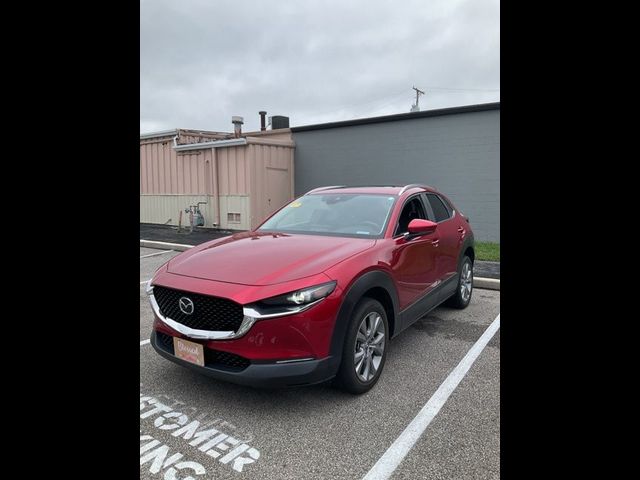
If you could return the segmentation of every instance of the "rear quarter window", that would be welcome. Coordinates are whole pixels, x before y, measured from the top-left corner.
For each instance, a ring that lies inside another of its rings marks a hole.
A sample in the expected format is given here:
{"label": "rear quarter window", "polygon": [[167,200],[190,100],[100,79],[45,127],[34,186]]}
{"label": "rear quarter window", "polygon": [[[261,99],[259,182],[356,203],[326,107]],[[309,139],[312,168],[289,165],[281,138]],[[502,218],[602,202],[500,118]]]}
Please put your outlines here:
{"label": "rear quarter window", "polygon": [[426,194],[427,198],[433,210],[436,222],[440,222],[447,219],[451,217],[452,213],[452,209],[446,204],[446,202],[437,195],[433,194]]}
{"label": "rear quarter window", "polygon": [[443,201],[449,212],[450,217],[453,213],[454,209],[453,203],[452,205],[451,201],[444,197],[439,196],[439,198]]}

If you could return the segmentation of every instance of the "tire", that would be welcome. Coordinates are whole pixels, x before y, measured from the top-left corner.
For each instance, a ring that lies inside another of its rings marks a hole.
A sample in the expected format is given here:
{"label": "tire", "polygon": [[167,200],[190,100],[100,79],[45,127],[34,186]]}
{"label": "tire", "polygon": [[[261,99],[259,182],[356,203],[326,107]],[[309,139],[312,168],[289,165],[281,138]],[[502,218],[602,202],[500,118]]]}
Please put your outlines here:
{"label": "tire", "polygon": [[470,303],[473,291],[473,263],[468,256],[464,256],[460,266],[459,278],[455,293],[447,300],[446,305],[454,308],[463,309],[467,307]]}
{"label": "tire", "polygon": [[[336,384],[342,389],[353,394],[361,394],[370,390],[377,382],[382,372],[386,359],[389,340],[389,329],[386,311],[379,301],[364,296],[355,307],[348,327],[342,354],[341,364],[336,379]],[[360,359],[359,363],[356,358],[359,354]],[[359,366],[357,373],[356,369],[357,363]]]}

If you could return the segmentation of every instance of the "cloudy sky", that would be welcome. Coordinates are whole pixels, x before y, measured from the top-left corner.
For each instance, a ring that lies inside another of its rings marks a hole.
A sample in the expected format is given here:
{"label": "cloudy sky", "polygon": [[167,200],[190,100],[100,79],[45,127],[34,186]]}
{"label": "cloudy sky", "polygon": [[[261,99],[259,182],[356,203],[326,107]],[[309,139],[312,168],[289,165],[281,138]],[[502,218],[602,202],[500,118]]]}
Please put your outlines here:
{"label": "cloudy sky", "polygon": [[245,120],[244,131],[259,130],[258,110],[266,110],[268,115],[287,115],[294,126],[398,113],[409,111],[415,99],[414,85],[427,93],[419,99],[421,110],[495,101],[500,99],[499,0],[310,0],[141,0],[140,65],[140,132],[177,128],[232,131],[231,115],[242,115]]}

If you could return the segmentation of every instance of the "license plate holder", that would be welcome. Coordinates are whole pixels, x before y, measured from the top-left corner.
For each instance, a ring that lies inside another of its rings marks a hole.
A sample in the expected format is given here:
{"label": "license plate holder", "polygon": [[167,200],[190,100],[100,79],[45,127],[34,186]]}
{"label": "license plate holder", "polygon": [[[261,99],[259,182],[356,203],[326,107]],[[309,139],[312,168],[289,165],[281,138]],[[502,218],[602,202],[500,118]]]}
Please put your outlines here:
{"label": "license plate holder", "polygon": [[204,354],[203,345],[176,337],[173,338],[175,356],[188,362],[202,366],[204,366]]}

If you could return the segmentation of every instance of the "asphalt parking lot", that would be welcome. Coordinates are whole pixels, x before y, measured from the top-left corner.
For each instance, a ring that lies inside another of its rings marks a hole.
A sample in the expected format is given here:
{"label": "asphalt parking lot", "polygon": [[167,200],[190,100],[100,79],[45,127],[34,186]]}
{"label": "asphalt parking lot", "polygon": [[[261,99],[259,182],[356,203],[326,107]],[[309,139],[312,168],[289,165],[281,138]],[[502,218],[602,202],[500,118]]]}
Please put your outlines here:
{"label": "asphalt parking lot", "polygon": [[[475,289],[470,307],[461,311],[443,307],[437,308],[391,342],[386,365],[378,384],[367,394],[354,396],[326,386],[281,390],[261,390],[224,383],[203,376],[161,358],[148,343],[153,317],[143,285],[158,267],[178,253],[140,247],[140,442],[141,454],[140,479],[216,478],[297,479],[363,479],[385,454],[432,397],[437,397],[462,360],[500,313],[500,291]],[[498,329],[425,430],[391,474],[392,479],[499,479],[500,420],[500,333]]]}

